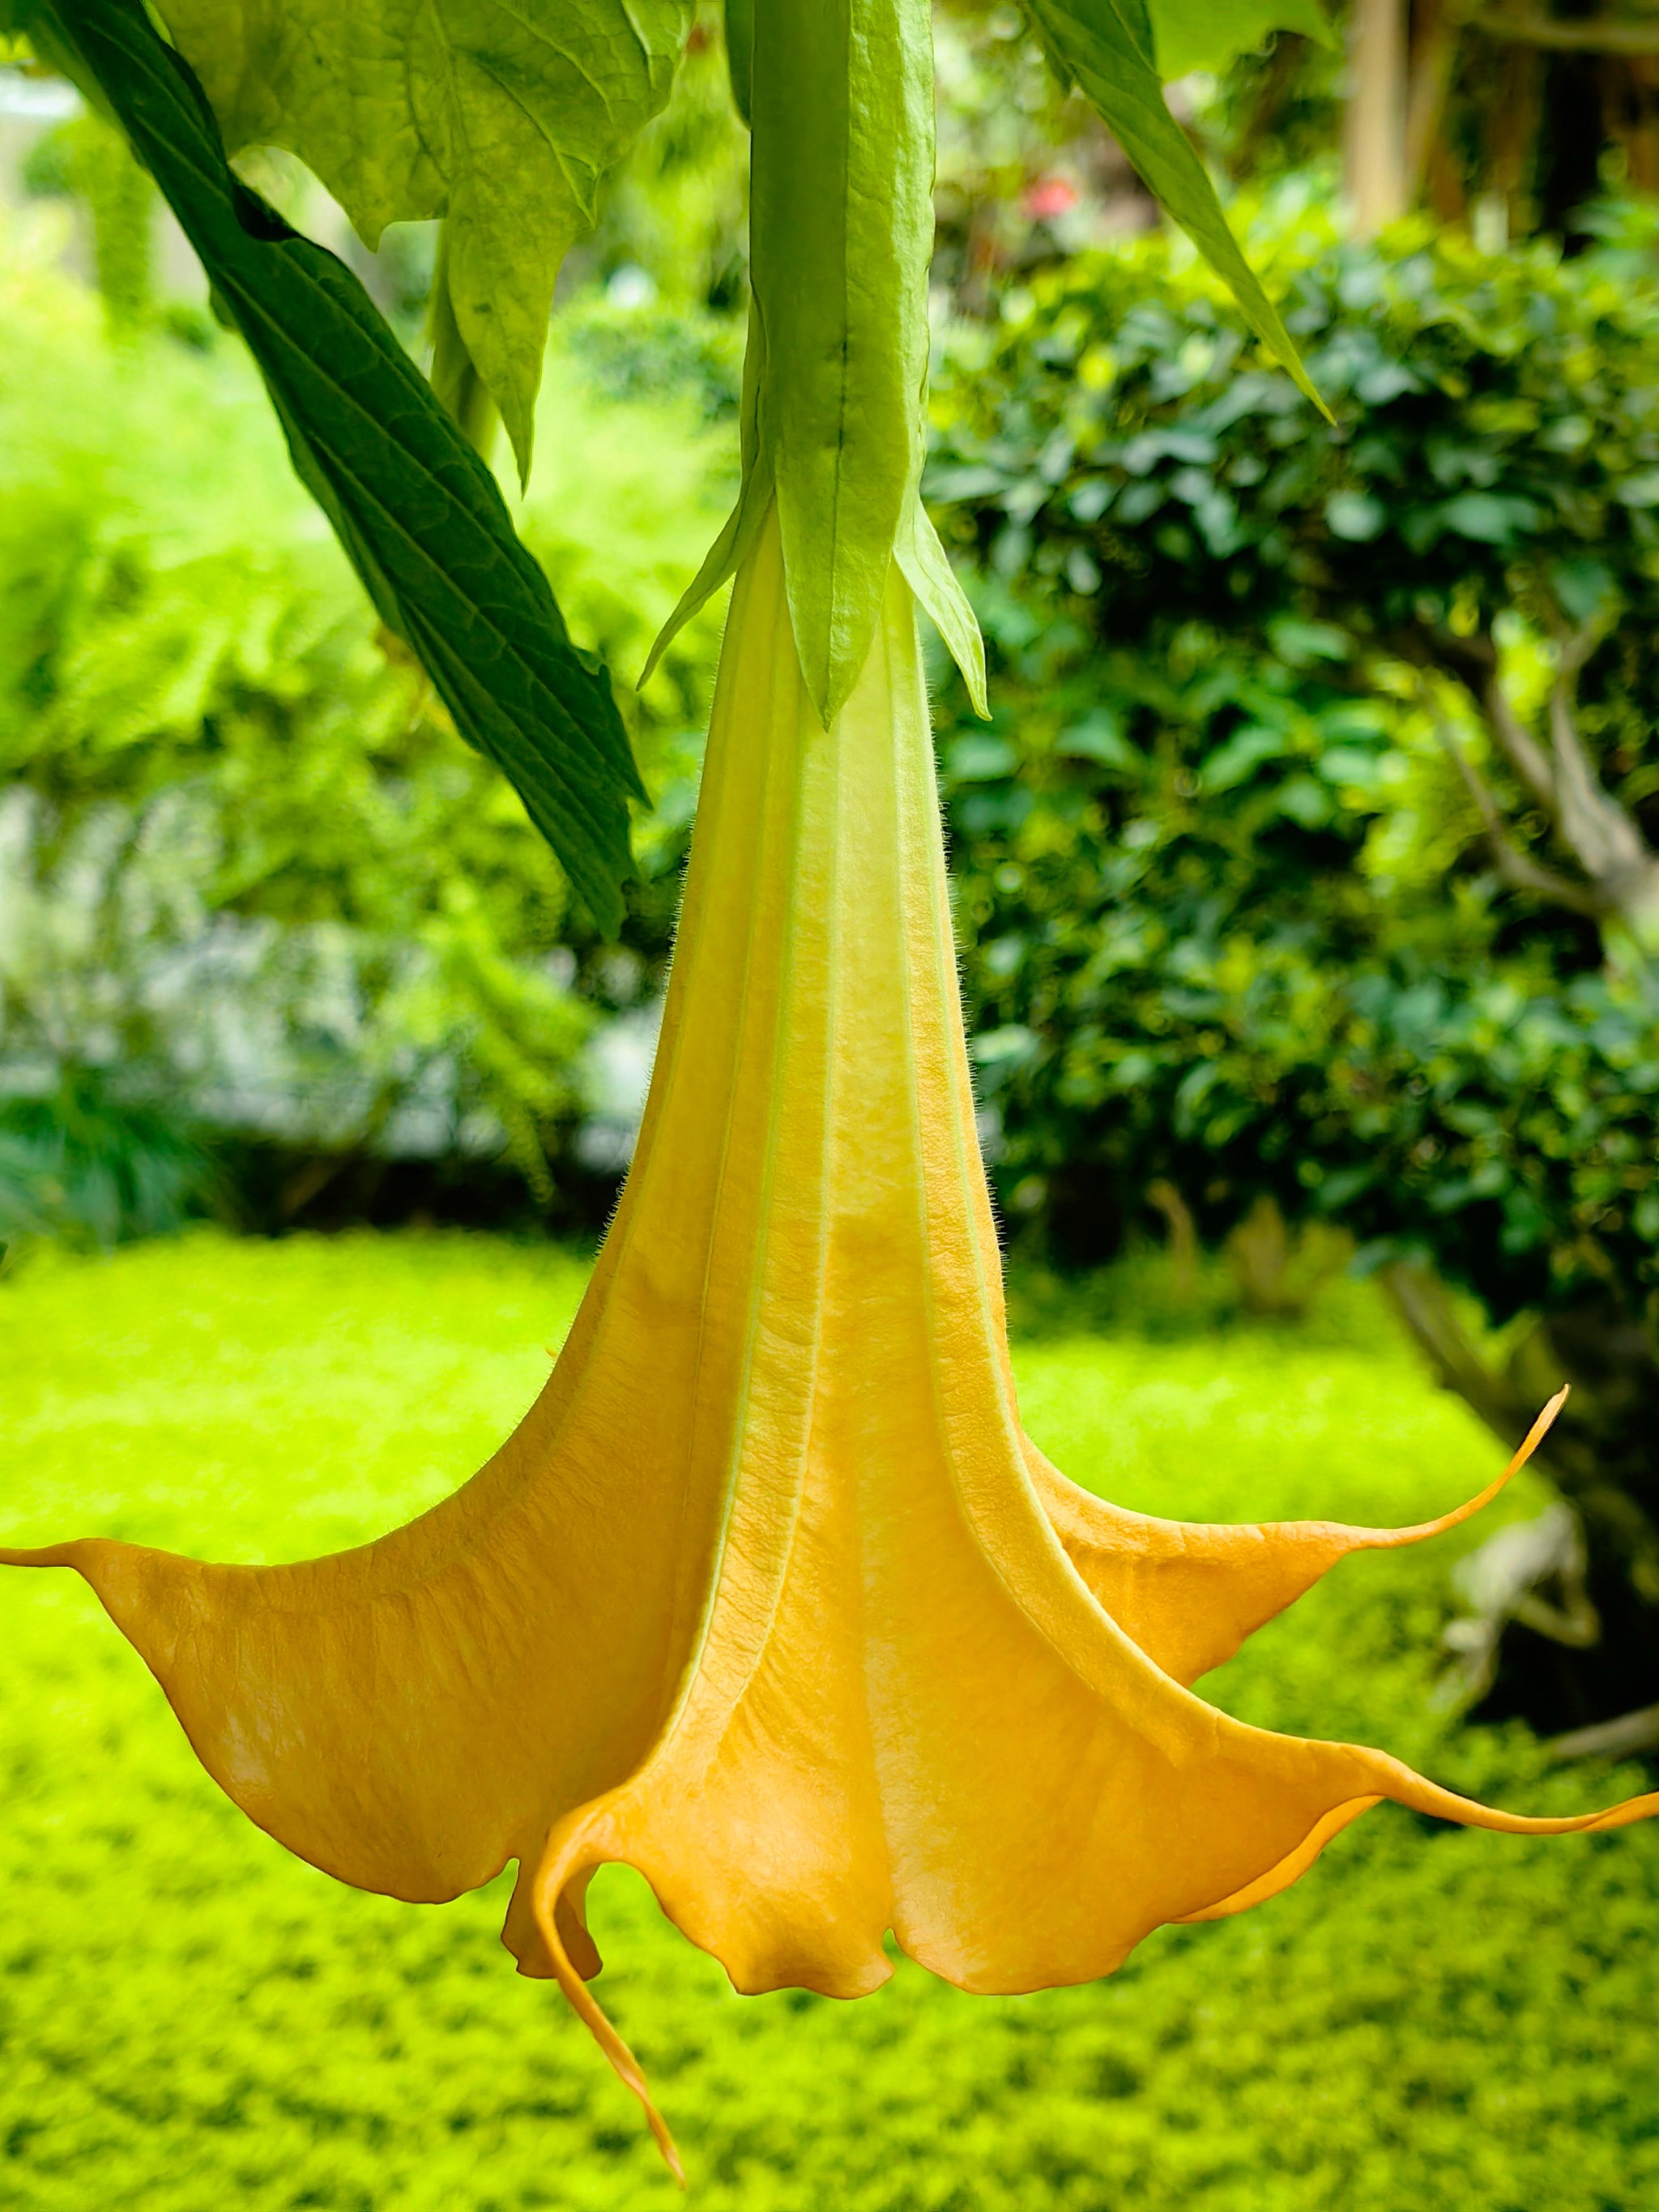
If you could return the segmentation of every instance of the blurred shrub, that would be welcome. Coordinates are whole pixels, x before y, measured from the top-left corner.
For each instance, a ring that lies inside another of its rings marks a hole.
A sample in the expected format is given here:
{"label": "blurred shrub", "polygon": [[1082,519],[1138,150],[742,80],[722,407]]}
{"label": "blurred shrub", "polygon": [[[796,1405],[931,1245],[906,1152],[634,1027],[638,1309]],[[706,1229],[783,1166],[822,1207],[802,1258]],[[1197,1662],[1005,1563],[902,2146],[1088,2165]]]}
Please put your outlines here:
{"label": "blurred shrub", "polygon": [[171,1230],[191,1213],[207,1210],[216,1194],[216,1180],[209,1154],[182,1124],[176,1112],[122,1097],[118,1077],[112,1085],[86,1069],[69,1068],[50,1095],[0,1099],[0,1251],[15,1240],[46,1239],[71,1245],[91,1243],[102,1246]]}
{"label": "blurred shrub", "polygon": [[[642,838],[645,951],[602,952],[510,791],[447,728],[416,671],[385,638],[289,468],[262,392],[230,340],[192,351],[155,330],[107,344],[95,301],[52,266],[52,215],[0,233],[0,309],[8,327],[0,398],[0,1096],[45,1104],[94,1080],[176,1124],[276,1147],[292,1193],[294,1158],[502,1158],[544,1206],[586,1103],[581,1054],[601,1012],[648,995],[676,882],[716,633],[712,619],[684,633],[642,699],[627,684],[723,514],[725,446],[684,373],[684,318],[653,396],[618,406],[572,357],[549,364],[538,480],[521,519],[580,635],[607,653],[662,814]],[[100,1237],[155,1224],[156,1203],[137,1201],[88,1212]]]}
{"label": "blurred shrub", "polygon": [[1555,603],[1575,617],[1612,593],[1633,608],[1659,583],[1659,398],[1651,380],[1659,303],[1650,231],[1633,210],[1604,216],[1602,250],[1568,262],[1546,245],[1509,254],[1482,254],[1460,233],[1402,225],[1380,250],[1342,242],[1327,214],[1286,194],[1252,252],[1276,278],[1285,318],[1338,420],[1328,424],[1233,323],[1207,273],[1158,237],[1083,257],[1004,298],[1000,326],[957,330],[937,414],[941,440],[933,483],[1001,576],[1054,579],[1080,601],[1110,605],[1115,636],[1174,616],[1249,635],[1288,611],[1341,610],[1353,635],[1409,659],[1448,650],[1447,640],[1485,636],[1503,611]]}
{"label": "blurred shrub", "polygon": [[92,111],[84,111],[42,133],[29,149],[21,167],[21,182],[31,196],[76,198],[86,209],[91,228],[95,275],[110,331],[118,335],[141,325],[153,306],[155,232],[161,203],[155,186],[116,126]]}
{"label": "blurred shrub", "polygon": [[748,135],[732,105],[724,39],[724,10],[712,0],[702,0],[688,37],[669,104],[645,129],[607,185],[596,228],[572,252],[571,274],[597,273],[623,295],[658,299],[668,308],[725,314],[747,307]]}
{"label": "blurred shrub", "polygon": [[1387,703],[1358,700],[1290,664],[1188,641],[1162,670],[1127,649],[1095,653],[1073,633],[1078,666],[1052,672],[1053,631],[1018,654],[989,592],[981,602],[1004,665],[992,732],[953,723],[943,757],[980,1097],[992,1121],[993,1170],[1010,1220],[1043,1227],[1070,1259],[1099,1260],[1156,1214],[1146,1194],[1158,1177],[1182,1191],[1209,1237],[1218,1240],[1267,1195],[1287,1212],[1342,1221],[1376,1259],[1424,1246],[1500,1316],[1617,1277],[1639,1302],[1659,1279],[1659,1031],[1652,1000],[1638,982],[1551,963],[1548,944],[1506,945],[1492,887],[1477,874],[1405,890],[1370,866],[1434,765],[1391,745]]}
{"label": "blurred shrub", "polygon": [[[932,485],[980,566],[979,602],[1000,676],[989,732],[950,705],[942,750],[983,1087],[1000,1112],[999,1176],[1014,1215],[1042,1214],[1063,1184],[1057,1229],[1109,1244],[1153,1174],[1171,1174],[1219,1231],[1261,1193],[1350,1218],[1361,1236],[1424,1237],[1502,1312],[1610,1273],[1642,1296],[1659,1282],[1656,1000],[1641,974],[1607,975],[1595,927],[1498,880],[1480,818],[1443,751],[1423,684],[1477,659],[1525,701],[1534,622],[1595,613],[1607,641],[1589,662],[1590,724],[1613,796],[1659,827],[1659,757],[1650,734],[1659,683],[1659,289],[1623,250],[1565,264],[1542,252],[1491,259],[1458,240],[1404,233],[1383,252],[1330,242],[1288,280],[1287,314],[1340,420],[1328,427],[1228,323],[1205,276],[1154,240],[1083,259],[1010,302],[1000,330],[961,333],[946,363]],[[1285,264],[1322,241],[1308,215],[1276,241]],[[1514,781],[1502,759],[1482,763],[1506,799]],[[1546,860],[1548,823],[1516,811]]]}
{"label": "blurred shrub", "polygon": [[736,419],[740,400],[744,344],[744,327],[738,320],[661,308],[649,312],[589,294],[561,319],[561,345],[599,395],[612,400],[687,398],[710,422]]}

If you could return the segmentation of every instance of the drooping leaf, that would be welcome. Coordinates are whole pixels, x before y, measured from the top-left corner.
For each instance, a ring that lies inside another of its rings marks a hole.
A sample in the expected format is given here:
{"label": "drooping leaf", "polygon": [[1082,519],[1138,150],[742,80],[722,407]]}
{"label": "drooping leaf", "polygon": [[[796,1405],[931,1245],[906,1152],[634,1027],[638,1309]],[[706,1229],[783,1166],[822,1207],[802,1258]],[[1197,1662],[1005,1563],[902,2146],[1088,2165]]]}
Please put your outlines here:
{"label": "drooping leaf", "polygon": [[642,794],[605,671],[573,645],[544,575],[514,533],[497,484],[381,319],[355,276],[332,255],[295,234],[228,168],[210,109],[188,67],[154,30],[138,0],[77,0],[72,23],[53,6],[38,7],[30,27],[106,99],[199,254],[223,311],[247,339],[283,426],[297,471],[327,514],[385,622],[416,652],[461,732],[507,774],[602,927],[620,921],[619,881],[629,872],[627,798]]}
{"label": "drooping leaf", "polygon": [[449,304],[461,340],[501,412],[523,473],[529,469],[533,409],[556,274],[570,242],[593,221],[601,180],[667,99],[694,0],[167,0],[162,12],[179,46],[200,76],[232,153],[252,143],[279,144],[300,156],[335,195],[369,246],[392,221],[445,217]]}
{"label": "drooping leaf", "polygon": [[1155,57],[1160,75],[1167,82],[1194,70],[1221,72],[1238,56],[1256,50],[1274,30],[1294,32],[1328,46],[1334,36],[1321,0],[1149,0]]}
{"label": "drooping leaf", "polygon": [[1251,329],[1287,368],[1300,388],[1324,409],[1284,325],[1234,238],[1203,162],[1164,102],[1152,18],[1144,0],[1027,0],[1028,15],[1059,70],[1082,90],[1106,122],[1148,187],[1228,285]]}

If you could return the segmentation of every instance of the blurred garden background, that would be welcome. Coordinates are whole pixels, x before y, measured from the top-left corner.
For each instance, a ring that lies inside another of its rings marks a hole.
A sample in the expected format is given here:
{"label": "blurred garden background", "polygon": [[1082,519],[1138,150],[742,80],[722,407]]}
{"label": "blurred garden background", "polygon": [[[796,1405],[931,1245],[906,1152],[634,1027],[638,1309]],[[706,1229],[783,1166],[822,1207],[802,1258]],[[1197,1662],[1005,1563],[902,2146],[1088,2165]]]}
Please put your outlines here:
{"label": "blurred garden background", "polygon": [[[1562,1380],[1575,1395],[1539,1464],[1477,1529],[1345,1566],[1209,1686],[1226,1706],[1270,1726],[1379,1742],[1453,1785],[1528,1811],[1577,1810],[1644,1786],[1659,1739],[1659,17],[1364,0],[1328,27],[1311,0],[1250,1],[1231,63],[1171,88],[1335,420],[1273,368],[1009,9],[942,7],[932,507],[988,637],[994,717],[980,723],[940,653],[934,713],[983,1146],[1005,1228],[1022,1401],[1039,1443],[1119,1503],[1183,1517],[1420,1520],[1480,1487]],[[603,941],[501,779],[459,740],[295,481],[258,379],[121,142],[20,52],[0,82],[0,1526],[19,1543],[84,1528],[240,1559],[300,1557],[362,1540],[432,1502],[475,1467],[537,1390],[625,1172],[649,1068],[695,797],[721,608],[688,625],[642,692],[632,682],[735,489],[747,161],[714,13],[560,282],[523,530],[580,636],[609,660],[650,793],[621,940]],[[874,2000],[736,1999],[618,1874],[595,1887],[608,2005],[653,2073],[711,2207],[1308,2212],[1343,2206],[1638,2212],[1659,2201],[1659,1832],[1525,1844],[1379,1813],[1286,1898],[1220,1927],[1164,1931],[1113,1983],[1024,2000],[965,2000],[907,1969]],[[77,1583],[9,1581],[0,1668],[0,2208],[633,2206],[671,2199],[627,2100],[548,1990],[512,1978],[494,1893],[422,1913],[345,1891],[285,1856],[217,1797],[141,1669]],[[314,180],[277,153],[245,157],[259,189],[349,260],[417,352],[434,243],[407,225],[368,254]]]}

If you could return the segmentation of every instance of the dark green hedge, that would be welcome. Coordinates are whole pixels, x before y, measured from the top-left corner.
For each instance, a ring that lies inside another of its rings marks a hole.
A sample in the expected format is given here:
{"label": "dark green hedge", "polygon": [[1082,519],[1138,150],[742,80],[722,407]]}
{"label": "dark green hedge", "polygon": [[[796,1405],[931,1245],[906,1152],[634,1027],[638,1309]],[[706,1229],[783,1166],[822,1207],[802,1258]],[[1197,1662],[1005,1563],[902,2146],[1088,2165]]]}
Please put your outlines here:
{"label": "dark green hedge", "polygon": [[[1610,793],[1659,830],[1653,616],[1659,612],[1659,289],[1630,226],[1598,253],[1569,264],[1538,252],[1495,258],[1409,234],[1382,252],[1333,244],[1291,282],[1286,311],[1338,417],[1334,428],[1251,352],[1199,272],[1182,270],[1160,242],[1081,259],[1014,301],[1000,329],[961,334],[946,359],[930,484],[969,564],[993,659],[996,718],[987,731],[946,684],[939,736],[978,1073],[1004,1209],[1073,1258],[1109,1253],[1144,1212],[1147,1183],[1165,1176],[1216,1235],[1267,1192],[1291,1214],[1335,1218],[1375,1254],[1422,1249],[1504,1313],[1612,1284],[1638,1307],[1659,1287],[1659,994],[1640,971],[1608,969],[1593,925],[1501,886],[1477,814],[1435,741],[1431,706],[1501,667],[1523,709],[1540,681],[1551,629],[1594,617],[1605,639],[1586,669],[1583,715]],[[1564,865],[1499,761],[1482,769],[1538,861]]]}

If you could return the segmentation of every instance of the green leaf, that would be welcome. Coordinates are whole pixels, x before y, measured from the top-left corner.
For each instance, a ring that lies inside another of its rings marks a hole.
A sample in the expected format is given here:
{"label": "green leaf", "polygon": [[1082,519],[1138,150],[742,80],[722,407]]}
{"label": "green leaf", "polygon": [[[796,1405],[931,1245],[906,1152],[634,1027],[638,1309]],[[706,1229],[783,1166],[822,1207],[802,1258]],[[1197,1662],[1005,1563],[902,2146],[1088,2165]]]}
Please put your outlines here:
{"label": "green leaf", "polygon": [[76,0],[72,29],[55,7],[40,6],[36,18],[79,77],[100,88],[201,258],[222,310],[246,337],[281,418],[297,471],[323,507],[386,623],[415,649],[462,733],[507,775],[602,927],[614,931],[622,915],[618,881],[630,872],[626,799],[642,794],[605,671],[573,646],[544,575],[515,536],[498,487],[346,268],[331,254],[296,234],[229,170],[212,114],[190,69],[153,29],[139,0]]}
{"label": "green leaf", "polygon": [[1150,0],[1155,55],[1160,76],[1167,82],[1200,70],[1220,74],[1237,56],[1257,50],[1274,30],[1298,33],[1328,46],[1335,40],[1320,0]]}
{"label": "green leaf", "polygon": [[500,410],[524,475],[529,469],[533,412],[555,278],[568,246],[593,221],[601,180],[667,98],[695,0],[162,0],[166,22],[204,83],[232,153],[252,143],[282,145],[301,158],[335,196],[371,247],[391,221],[445,217],[449,307],[460,340]]}
{"label": "green leaf", "polygon": [[1202,161],[1164,103],[1149,17],[1139,0],[1027,0],[1028,14],[1061,76],[1078,85],[1103,117],[1144,181],[1173,220],[1179,223],[1230,289],[1251,329],[1288,369],[1299,387],[1329,416],[1277,313],[1234,238]]}
{"label": "green leaf", "polygon": [[1334,492],[1326,501],[1326,520],[1333,536],[1347,542],[1365,543],[1376,538],[1385,526],[1388,517],[1381,501],[1370,493],[1348,489]]}

